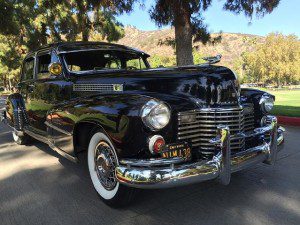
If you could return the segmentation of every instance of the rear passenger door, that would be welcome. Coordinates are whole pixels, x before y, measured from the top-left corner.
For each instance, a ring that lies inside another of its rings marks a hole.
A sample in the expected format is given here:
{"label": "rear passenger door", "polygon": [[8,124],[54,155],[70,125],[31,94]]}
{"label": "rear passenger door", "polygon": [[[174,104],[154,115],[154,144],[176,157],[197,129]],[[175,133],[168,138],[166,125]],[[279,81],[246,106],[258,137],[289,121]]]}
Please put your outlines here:
{"label": "rear passenger door", "polygon": [[49,72],[47,67],[51,62],[51,57],[50,52],[47,51],[36,54],[35,59],[34,76],[32,82],[28,83],[28,87],[26,90],[26,110],[28,115],[30,128],[29,129],[33,132],[41,135],[45,135],[47,130],[45,124],[46,117],[47,111],[51,109],[52,105],[45,101],[48,94],[44,87],[43,83],[44,83],[43,79],[49,76]]}
{"label": "rear passenger door", "polygon": [[[28,116],[30,118],[30,113],[30,111],[28,111],[28,107],[31,101],[31,97],[32,89],[34,86],[35,78],[34,80],[35,68],[35,57],[33,54],[25,59],[23,63],[21,76],[20,81],[20,82],[18,85],[19,92],[22,96],[25,103],[25,105]],[[29,118],[29,122],[30,124],[31,122]]]}

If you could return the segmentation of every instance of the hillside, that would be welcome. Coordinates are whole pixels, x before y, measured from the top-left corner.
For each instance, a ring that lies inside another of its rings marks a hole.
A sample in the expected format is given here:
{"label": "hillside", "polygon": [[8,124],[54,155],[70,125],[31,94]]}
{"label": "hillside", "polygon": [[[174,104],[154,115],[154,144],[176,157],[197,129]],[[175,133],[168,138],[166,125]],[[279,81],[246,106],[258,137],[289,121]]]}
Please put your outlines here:
{"label": "hillside", "polygon": [[[253,35],[246,34],[228,33],[222,33],[222,41],[214,46],[210,45],[203,46],[202,44],[196,43],[195,47],[196,46],[200,46],[197,51],[200,51],[202,55],[210,56],[218,54],[222,54],[222,64],[230,64],[241,55],[241,53],[247,50],[251,51],[250,43],[254,41],[257,42],[262,42],[264,39],[264,37]],[[169,37],[174,37],[174,29],[166,29],[151,31],[142,31],[130,26],[125,28],[125,36],[118,43],[126,45],[143,50],[151,55],[170,56],[174,54],[174,50],[169,46],[162,46],[158,45],[159,40],[163,40]],[[218,34],[212,34],[212,36],[216,36]]]}

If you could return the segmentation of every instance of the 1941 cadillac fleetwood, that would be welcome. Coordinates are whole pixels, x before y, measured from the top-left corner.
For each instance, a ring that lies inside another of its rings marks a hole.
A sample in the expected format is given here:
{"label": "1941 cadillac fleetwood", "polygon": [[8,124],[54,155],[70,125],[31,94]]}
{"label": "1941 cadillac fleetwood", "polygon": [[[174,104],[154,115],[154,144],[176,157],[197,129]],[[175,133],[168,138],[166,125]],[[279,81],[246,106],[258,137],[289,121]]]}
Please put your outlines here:
{"label": "1941 cadillac fleetwood", "polygon": [[241,170],[258,163],[274,164],[277,153],[277,146],[283,142],[283,128],[278,127],[276,117],[269,115],[275,100],[274,96],[263,91],[240,88],[237,78],[231,70],[225,67],[213,65],[220,57],[207,58],[208,63],[200,65],[181,67],[151,69],[147,59],[150,55],[138,50],[120,45],[96,42],[76,42],[74,43],[57,43],[45,46],[27,55],[23,64],[18,91],[8,97],[2,119],[13,128],[13,138],[17,144],[28,144],[33,138],[46,143],[54,150],[68,159],[77,162],[79,153],[86,151],[89,170],[93,185],[103,201],[112,206],[124,205],[131,199],[136,188],[146,189],[175,187],[214,179],[226,185],[230,183],[231,173]]}

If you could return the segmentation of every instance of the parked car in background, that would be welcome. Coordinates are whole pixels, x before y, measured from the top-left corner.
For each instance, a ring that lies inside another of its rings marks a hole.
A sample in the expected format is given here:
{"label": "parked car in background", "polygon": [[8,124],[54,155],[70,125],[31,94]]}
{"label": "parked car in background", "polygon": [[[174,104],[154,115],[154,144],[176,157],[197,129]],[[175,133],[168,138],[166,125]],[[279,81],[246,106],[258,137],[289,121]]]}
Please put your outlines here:
{"label": "parked car in background", "polygon": [[1,117],[12,127],[14,141],[19,144],[29,144],[33,138],[46,143],[54,150],[71,161],[78,162],[78,155],[82,152],[86,152],[90,176],[95,189],[104,202],[113,206],[126,205],[132,198],[136,188],[146,189],[175,187],[214,179],[226,185],[230,183],[231,173],[261,162],[272,164],[276,161],[277,146],[283,142],[283,128],[278,127],[276,117],[269,115],[275,100],[274,96],[263,91],[248,89],[241,89],[235,74],[227,67],[212,65],[221,58],[208,58],[208,63],[202,65],[168,68],[151,69],[147,59],[150,55],[135,49],[120,45],[96,42],[77,42],[73,43],[57,43],[45,46],[27,55],[24,61],[17,92],[9,96],[6,103],[6,110]]}

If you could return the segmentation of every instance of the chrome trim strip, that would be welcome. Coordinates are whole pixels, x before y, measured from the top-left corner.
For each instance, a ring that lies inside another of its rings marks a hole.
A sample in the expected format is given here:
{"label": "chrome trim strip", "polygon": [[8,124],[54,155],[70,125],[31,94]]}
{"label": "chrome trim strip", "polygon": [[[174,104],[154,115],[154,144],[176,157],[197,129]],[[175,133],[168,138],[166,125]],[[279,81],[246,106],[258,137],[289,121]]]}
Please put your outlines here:
{"label": "chrome trim strip", "polygon": [[66,131],[62,129],[55,126],[56,125],[50,124],[50,123],[46,121],[45,124],[47,126],[57,131],[67,135],[70,136],[72,136],[72,133]]}
{"label": "chrome trim strip", "polygon": [[51,148],[60,155],[69,160],[75,163],[78,163],[79,161],[77,157],[74,157],[68,154],[52,144],[48,146]]}
{"label": "chrome trim strip", "polygon": [[178,115],[182,115],[182,114],[186,115],[188,113],[202,113],[200,112],[205,113],[209,112],[224,113],[228,113],[228,111],[238,111],[243,109],[243,107],[241,106],[239,107],[222,108],[201,108],[201,110],[188,110],[190,111],[179,112]]}
{"label": "chrome trim strip", "polygon": [[57,147],[47,138],[43,136],[42,136],[30,131],[31,130],[24,129],[24,132],[34,138],[40,141],[45,143],[45,144],[49,145],[49,147],[60,155],[73,162],[77,163],[79,161],[77,157],[74,157],[63,151]]}
{"label": "chrome trim strip", "polygon": [[[218,126],[218,135],[213,139],[211,141],[219,152],[214,156],[212,160],[207,161],[202,161],[177,165],[170,160],[170,164],[168,166],[162,165],[159,167],[152,167],[152,165],[147,164],[143,165],[143,161],[137,166],[126,164],[124,165],[120,164],[116,169],[116,175],[119,182],[123,184],[131,187],[147,189],[166,188],[195,183],[218,178],[217,179],[223,184],[229,184],[231,173],[247,168],[252,165],[262,162],[270,164],[274,164],[276,159],[278,139],[277,136],[277,118],[270,116],[271,122],[269,125],[260,129],[256,129],[253,133],[263,133],[267,132],[271,134],[270,142],[266,142],[259,146],[257,146],[235,154],[236,155],[231,156],[229,141],[230,137],[230,131],[228,127],[224,126]],[[123,162],[136,162],[136,160],[127,160]],[[249,131],[246,135],[252,135]],[[278,133],[283,134],[279,130]]]}
{"label": "chrome trim strip", "polygon": [[174,164],[178,164],[186,161],[186,159],[178,157],[174,157],[176,158],[168,159],[149,159],[145,160],[133,159],[124,159],[119,161],[120,164],[122,165],[131,166],[135,166],[139,167],[139,166],[143,167],[154,166],[160,166]]}

